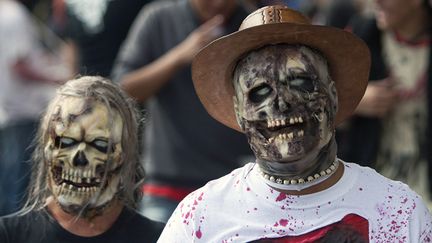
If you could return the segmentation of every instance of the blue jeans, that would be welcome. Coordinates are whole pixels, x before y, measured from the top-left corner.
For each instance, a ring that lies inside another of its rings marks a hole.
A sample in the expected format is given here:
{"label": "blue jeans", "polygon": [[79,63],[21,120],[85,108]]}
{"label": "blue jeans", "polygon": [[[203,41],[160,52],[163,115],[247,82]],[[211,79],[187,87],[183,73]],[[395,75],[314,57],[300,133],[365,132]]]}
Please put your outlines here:
{"label": "blue jeans", "polygon": [[150,219],[161,222],[166,223],[177,206],[179,202],[162,197],[153,196],[149,195],[144,195],[139,205],[138,209],[139,213]]}
{"label": "blue jeans", "polygon": [[30,147],[36,131],[38,123],[33,121],[24,121],[8,126],[0,130],[0,216],[12,213],[18,210],[22,205],[25,194],[29,181],[31,170],[31,156],[32,150]]}

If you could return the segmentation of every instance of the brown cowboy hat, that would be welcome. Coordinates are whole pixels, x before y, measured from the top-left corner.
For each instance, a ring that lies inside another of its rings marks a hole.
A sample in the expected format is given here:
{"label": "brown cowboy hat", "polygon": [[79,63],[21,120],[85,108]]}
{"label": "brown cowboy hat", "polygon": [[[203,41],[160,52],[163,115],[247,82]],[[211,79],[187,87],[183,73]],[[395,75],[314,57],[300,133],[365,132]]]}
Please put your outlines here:
{"label": "brown cowboy hat", "polygon": [[368,80],[370,64],[370,52],[364,42],[349,32],[334,27],[311,25],[309,19],[301,14],[284,6],[268,6],[257,10],[245,18],[238,31],[215,40],[202,49],[195,57],[192,64],[192,78],[198,96],[209,114],[218,121],[229,127],[242,132],[236,120],[233,102],[234,90],[232,82],[234,68],[240,58],[250,51],[271,44],[299,44],[311,47],[320,51],[329,62],[330,74],[336,85],[338,93],[338,109],[334,124],[338,124],[349,116],[354,110],[360,101],[365,91]]}

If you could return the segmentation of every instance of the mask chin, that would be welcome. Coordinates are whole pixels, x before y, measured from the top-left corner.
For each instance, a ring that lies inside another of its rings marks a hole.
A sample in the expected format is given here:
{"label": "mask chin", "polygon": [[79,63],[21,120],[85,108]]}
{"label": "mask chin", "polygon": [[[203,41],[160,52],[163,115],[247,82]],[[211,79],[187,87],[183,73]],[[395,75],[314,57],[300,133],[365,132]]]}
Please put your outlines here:
{"label": "mask chin", "polygon": [[327,116],[323,113],[321,122],[314,117],[305,113],[288,116],[281,118],[270,119],[266,121],[250,122],[246,120],[246,134],[250,144],[257,158],[264,160],[285,163],[300,160],[308,154],[315,150],[320,149],[330,141],[331,133],[327,133]]}
{"label": "mask chin", "polygon": [[[64,211],[75,215],[82,214],[97,209],[103,208],[111,202],[115,197],[119,189],[120,179],[119,173],[120,167],[109,173],[105,179],[103,179],[98,183],[91,184],[82,182],[83,181],[87,181],[86,177],[77,179],[64,176],[73,181],[63,181],[59,184],[53,181],[52,182],[52,193]],[[52,178],[56,176],[51,173]],[[89,180],[88,181],[98,181],[100,180]],[[80,184],[76,183],[81,180]]]}

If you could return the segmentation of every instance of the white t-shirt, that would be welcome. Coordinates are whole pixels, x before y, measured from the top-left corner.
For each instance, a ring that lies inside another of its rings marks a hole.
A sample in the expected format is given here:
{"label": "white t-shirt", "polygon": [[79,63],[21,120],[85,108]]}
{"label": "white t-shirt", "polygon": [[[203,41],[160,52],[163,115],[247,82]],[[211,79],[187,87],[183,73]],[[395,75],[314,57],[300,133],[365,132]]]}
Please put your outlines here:
{"label": "white t-shirt", "polygon": [[262,242],[315,242],[319,239],[323,242],[341,242],[343,237],[351,237],[352,242],[366,242],[353,240],[361,238],[367,239],[371,242],[430,242],[432,238],[432,217],[419,196],[404,184],[390,180],[382,176],[372,169],[354,164],[344,162],[345,171],[340,180],[333,186],[321,192],[300,196],[287,195],[279,192],[268,186],[257,170],[257,165],[250,163],[219,179],[209,182],[203,187],[188,195],[179,205],[168,222],[158,242],[249,242],[253,241]]}

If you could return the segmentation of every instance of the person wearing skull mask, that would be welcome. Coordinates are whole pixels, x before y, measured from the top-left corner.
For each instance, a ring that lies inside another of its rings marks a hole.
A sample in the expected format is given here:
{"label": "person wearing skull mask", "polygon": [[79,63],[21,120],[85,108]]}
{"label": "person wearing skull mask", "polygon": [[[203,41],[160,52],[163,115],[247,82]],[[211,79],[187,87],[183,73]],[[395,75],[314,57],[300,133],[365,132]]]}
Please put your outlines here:
{"label": "person wearing skull mask", "polygon": [[37,143],[34,155],[34,168],[27,201],[23,209],[17,213],[0,219],[0,242],[118,242],[122,241],[133,242],[155,242],[163,227],[161,223],[149,220],[134,211],[140,195],[139,190],[144,174],[138,160],[137,139],[137,121],[134,107],[117,85],[101,77],[86,76],[68,82],[58,90],[56,96],[49,105],[40,125]]}
{"label": "person wearing skull mask", "polygon": [[297,12],[282,6],[268,6],[255,11],[246,18],[237,32],[220,38],[203,48],[194,59],[192,71],[196,91],[208,113],[221,123],[245,134],[256,157],[256,163],[250,163],[217,180],[212,181],[187,196],[179,205],[168,222],[158,242],[336,242],[378,242],[429,242],[432,238],[432,216],[419,196],[403,183],[393,181],[382,176],[372,169],[340,160],[336,157],[335,126],[348,117],[353,112],[364,93],[369,73],[370,55],[367,47],[360,39],[345,31],[331,27],[311,25],[309,19]]}

